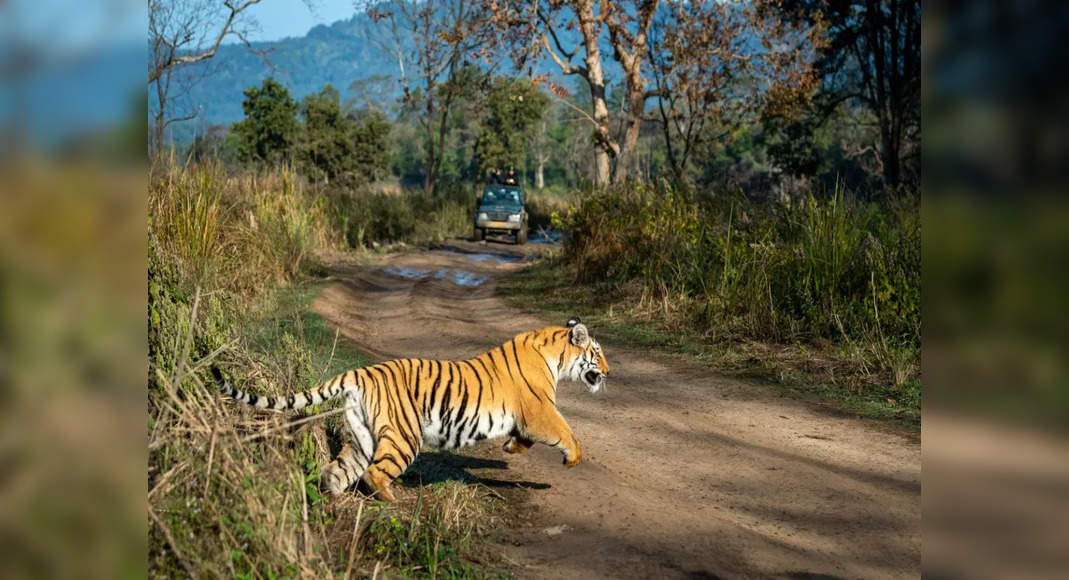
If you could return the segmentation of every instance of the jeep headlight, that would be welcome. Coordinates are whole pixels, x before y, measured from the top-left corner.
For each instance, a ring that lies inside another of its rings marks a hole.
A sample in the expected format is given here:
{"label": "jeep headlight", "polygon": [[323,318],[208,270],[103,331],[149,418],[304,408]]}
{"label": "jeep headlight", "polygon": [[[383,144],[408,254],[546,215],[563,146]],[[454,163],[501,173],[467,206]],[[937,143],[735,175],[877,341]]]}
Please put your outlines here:
{"label": "jeep headlight", "polygon": [[485,222],[489,219],[487,215],[484,211],[483,213],[479,213],[477,217],[477,221],[481,223]]}
{"label": "jeep headlight", "polygon": [[522,214],[512,214],[508,216],[508,221],[514,223],[520,223],[522,218]]}

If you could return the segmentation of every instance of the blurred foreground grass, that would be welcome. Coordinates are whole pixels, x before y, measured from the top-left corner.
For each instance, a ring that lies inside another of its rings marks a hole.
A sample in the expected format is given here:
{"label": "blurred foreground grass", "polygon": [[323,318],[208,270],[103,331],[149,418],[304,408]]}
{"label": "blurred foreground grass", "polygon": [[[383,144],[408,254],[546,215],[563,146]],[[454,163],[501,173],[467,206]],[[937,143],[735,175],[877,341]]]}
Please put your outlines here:
{"label": "blurred foreground grass", "polygon": [[143,573],[145,543],[144,486],[144,448],[137,433],[144,429],[145,306],[143,194],[147,181],[142,167],[104,167],[89,163],[59,164],[29,155],[0,161],[0,379],[4,401],[0,423],[0,459],[6,467],[0,485],[0,540],[6,547],[0,574],[18,577],[32,572],[46,576],[135,577]]}

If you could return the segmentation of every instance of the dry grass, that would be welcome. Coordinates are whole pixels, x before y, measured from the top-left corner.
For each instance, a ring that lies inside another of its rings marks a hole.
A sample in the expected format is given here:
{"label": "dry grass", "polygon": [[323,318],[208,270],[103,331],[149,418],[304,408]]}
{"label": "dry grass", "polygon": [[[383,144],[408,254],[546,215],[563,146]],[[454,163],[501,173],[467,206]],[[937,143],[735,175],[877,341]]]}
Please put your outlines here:
{"label": "dry grass", "polygon": [[[319,492],[319,467],[329,460],[332,440],[324,424],[340,408],[295,415],[262,412],[223,401],[212,386],[201,383],[202,371],[217,356],[180,364],[174,376],[156,376],[162,391],[150,401],[158,408],[150,427],[149,454],[150,573],[154,577],[190,576],[251,578],[370,575],[375,571],[434,577],[447,570],[454,576],[482,576],[485,571],[463,559],[475,547],[480,533],[495,524],[499,505],[487,489],[454,481],[400,493],[400,501],[390,506],[353,493],[331,501]],[[249,357],[249,376],[265,378],[263,392],[279,394],[287,390],[266,380],[272,372]],[[236,357],[234,348],[217,353]]]}
{"label": "dry grass", "polygon": [[149,307],[148,448],[149,574],[161,578],[181,576],[255,578],[380,575],[479,577],[493,572],[468,557],[479,550],[479,539],[501,505],[487,488],[453,481],[401,492],[402,501],[393,506],[351,495],[331,501],[320,492],[320,470],[340,448],[336,403],[298,413],[265,412],[223,400],[205,371],[210,364],[219,364],[239,383],[258,393],[278,395],[311,387],[330,375],[368,362],[349,348],[307,307],[320,286],[304,284],[309,258],[337,247],[343,238],[326,217],[325,202],[288,170],[230,175],[213,165],[186,168],[158,166],[151,175],[149,231]]}
{"label": "dry grass", "polygon": [[149,197],[150,231],[163,255],[173,263],[182,279],[206,287],[222,289],[235,296],[257,296],[279,285],[299,278],[301,265],[318,249],[338,246],[341,238],[328,223],[324,200],[307,191],[300,178],[286,168],[269,172],[229,175],[220,165],[208,164],[190,168],[168,165],[155,168],[150,180]]}

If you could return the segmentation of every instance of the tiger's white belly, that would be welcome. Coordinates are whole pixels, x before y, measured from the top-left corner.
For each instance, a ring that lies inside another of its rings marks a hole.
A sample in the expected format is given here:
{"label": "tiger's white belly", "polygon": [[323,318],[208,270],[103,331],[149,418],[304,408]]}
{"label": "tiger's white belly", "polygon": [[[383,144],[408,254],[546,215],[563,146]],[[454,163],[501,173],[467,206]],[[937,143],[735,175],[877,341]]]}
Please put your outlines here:
{"label": "tiger's white belly", "polygon": [[464,421],[460,418],[454,419],[451,414],[447,414],[444,421],[435,413],[431,413],[431,417],[425,420],[423,427],[423,444],[433,448],[440,448],[453,449],[471,445],[483,439],[491,439],[507,435],[514,429],[515,421],[511,414],[503,411],[496,411],[479,418],[477,422],[472,420]]}

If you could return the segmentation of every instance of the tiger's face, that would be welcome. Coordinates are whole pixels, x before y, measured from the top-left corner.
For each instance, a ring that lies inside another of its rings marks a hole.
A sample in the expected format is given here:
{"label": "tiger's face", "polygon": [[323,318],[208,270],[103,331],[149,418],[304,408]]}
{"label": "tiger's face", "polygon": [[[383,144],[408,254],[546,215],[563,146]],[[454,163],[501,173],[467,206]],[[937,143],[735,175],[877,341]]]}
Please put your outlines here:
{"label": "tiger's face", "polygon": [[579,323],[576,317],[568,322],[571,329],[570,342],[578,351],[572,359],[566,371],[566,376],[572,380],[583,383],[591,393],[596,393],[605,387],[606,377],[610,370],[609,364],[599,343],[591,337],[585,325]]}

